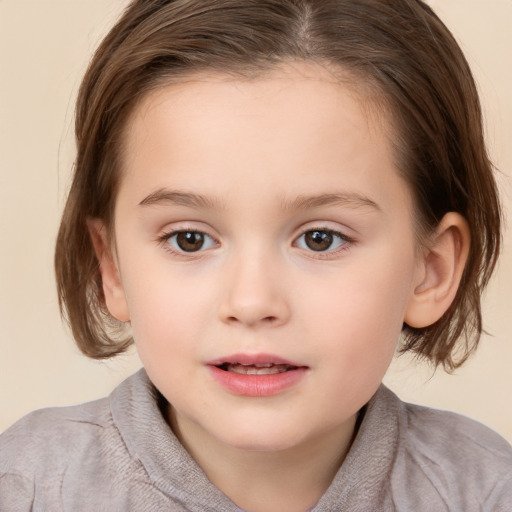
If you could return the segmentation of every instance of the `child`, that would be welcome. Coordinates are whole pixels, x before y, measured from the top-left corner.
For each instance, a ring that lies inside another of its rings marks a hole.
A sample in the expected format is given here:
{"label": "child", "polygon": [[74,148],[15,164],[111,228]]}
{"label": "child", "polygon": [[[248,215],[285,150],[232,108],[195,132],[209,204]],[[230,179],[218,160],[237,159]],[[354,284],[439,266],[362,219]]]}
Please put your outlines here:
{"label": "child", "polygon": [[76,110],[77,159],[75,173],[57,241],[56,268],[60,300],[80,349],[91,358],[108,358],[135,344],[145,368],[121,384],[108,398],[78,406],[34,412],[2,434],[0,449],[0,510],[5,511],[348,511],[512,511],[512,448],[491,430],[457,415],[403,403],[381,383],[402,334],[402,351],[410,351],[450,370],[460,365],[475,348],[481,331],[480,296],[495,266],[500,244],[500,206],[483,139],[480,109],[473,79],[458,45],[433,12],[420,0],[134,0],[100,46],[82,83]]}

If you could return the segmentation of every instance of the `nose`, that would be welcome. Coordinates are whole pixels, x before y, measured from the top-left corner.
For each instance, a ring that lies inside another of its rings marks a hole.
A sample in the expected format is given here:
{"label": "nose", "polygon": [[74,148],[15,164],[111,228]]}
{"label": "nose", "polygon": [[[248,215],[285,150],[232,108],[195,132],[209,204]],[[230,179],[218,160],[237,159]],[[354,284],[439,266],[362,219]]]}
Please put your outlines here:
{"label": "nose", "polygon": [[226,273],[226,278],[222,286],[224,290],[222,296],[219,307],[219,316],[224,323],[244,325],[250,327],[284,325],[290,318],[290,305],[287,297],[285,277],[273,258],[259,254],[254,253],[234,259],[226,263],[230,269]]}

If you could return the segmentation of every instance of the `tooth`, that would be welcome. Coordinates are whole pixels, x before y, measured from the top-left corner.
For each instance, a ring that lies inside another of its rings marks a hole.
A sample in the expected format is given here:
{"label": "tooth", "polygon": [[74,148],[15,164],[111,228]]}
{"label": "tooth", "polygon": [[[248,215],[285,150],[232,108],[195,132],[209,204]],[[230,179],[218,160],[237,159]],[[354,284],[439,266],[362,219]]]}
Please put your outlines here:
{"label": "tooth", "polygon": [[282,364],[278,365],[269,364],[257,365],[259,364],[251,365],[246,365],[235,363],[231,363],[226,366],[226,370],[235,373],[239,374],[252,375],[270,375],[275,374],[282,373],[286,371],[291,368],[287,365]]}
{"label": "tooth", "polygon": [[237,363],[233,363],[231,364],[236,364],[245,367],[249,367],[268,368],[274,366],[274,364],[272,363],[259,363],[251,364]]}

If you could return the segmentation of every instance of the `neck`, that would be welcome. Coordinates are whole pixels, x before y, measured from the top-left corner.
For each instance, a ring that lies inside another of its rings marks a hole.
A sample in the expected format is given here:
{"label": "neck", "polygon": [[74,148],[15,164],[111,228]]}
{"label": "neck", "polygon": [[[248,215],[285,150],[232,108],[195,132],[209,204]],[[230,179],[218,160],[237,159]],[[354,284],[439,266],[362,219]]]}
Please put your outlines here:
{"label": "neck", "polygon": [[176,420],[176,416],[171,412],[170,416],[172,429],[181,442],[212,482],[238,506],[252,512],[280,512],[284,510],[292,512],[304,512],[315,505],[328,488],[348,452],[355,432],[356,416],[347,421],[342,427],[328,432],[313,441],[281,451],[251,451],[229,446],[210,438],[206,440],[196,425]]}

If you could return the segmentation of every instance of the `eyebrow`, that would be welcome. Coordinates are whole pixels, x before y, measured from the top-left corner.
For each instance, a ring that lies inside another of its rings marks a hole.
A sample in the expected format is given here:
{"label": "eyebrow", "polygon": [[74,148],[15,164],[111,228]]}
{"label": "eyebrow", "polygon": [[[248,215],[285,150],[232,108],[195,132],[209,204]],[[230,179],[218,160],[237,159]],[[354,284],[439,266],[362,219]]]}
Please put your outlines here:
{"label": "eyebrow", "polygon": [[309,196],[305,195],[300,195],[292,200],[284,202],[283,207],[286,210],[304,210],[327,206],[346,206],[371,208],[378,211],[382,211],[379,205],[371,199],[363,195],[353,192],[345,192],[341,193],[333,193],[314,195]]}
{"label": "eyebrow", "polygon": [[220,202],[216,200],[198,194],[180,191],[174,191],[166,189],[160,189],[145,197],[139,204],[139,206],[150,206],[168,203],[189,207],[198,208],[220,209]]}

